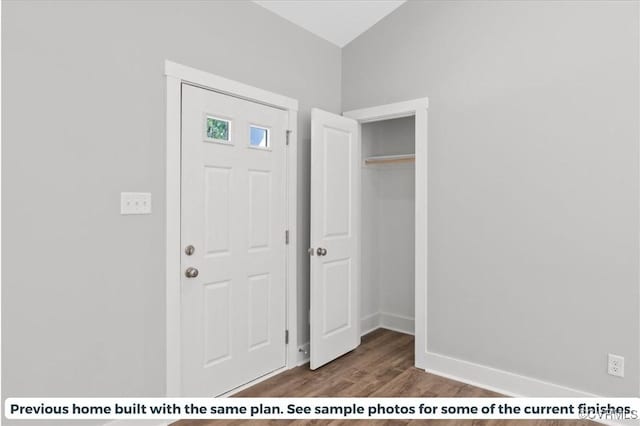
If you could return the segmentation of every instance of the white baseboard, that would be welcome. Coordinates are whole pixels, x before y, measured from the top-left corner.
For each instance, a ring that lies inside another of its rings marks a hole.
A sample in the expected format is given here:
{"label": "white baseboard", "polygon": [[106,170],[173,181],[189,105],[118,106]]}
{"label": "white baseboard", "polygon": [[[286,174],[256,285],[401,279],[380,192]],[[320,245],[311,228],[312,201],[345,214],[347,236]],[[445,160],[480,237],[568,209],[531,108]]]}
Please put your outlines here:
{"label": "white baseboard", "polygon": [[379,328],[380,326],[380,315],[377,311],[376,313],[368,315],[360,319],[360,324],[361,336],[365,335]]}
{"label": "white baseboard", "polygon": [[123,420],[116,420],[108,422],[103,426],[167,426],[176,421],[177,420],[136,420],[127,419]]}
{"label": "white baseboard", "polygon": [[380,314],[380,327],[394,331],[400,332],[406,334],[414,335],[414,318],[412,318],[400,315],[382,312]]}
{"label": "white baseboard", "polygon": [[[414,319],[398,315],[387,313],[378,312],[366,316],[360,319],[360,335],[363,336],[379,328],[383,328],[407,334],[414,335]],[[310,356],[310,343],[307,342],[299,346],[298,354],[295,363],[296,366],[302,365],[309,362]]]}
{"label": "white baseboard", "polygon": [[[602,396],[574,389],[544,381],[450,357],[434,353],[426,352],[424,358],[427,372],[478,387],[499,393],[506,396],[515,397],[537,397],[598,398]],[[628,425],[637,425],[637,420],[626,420],[615,421],[597,419],[597,423],[613,426]]]}
{"label": "white baseboard", "polygon": [[361,337],[379,328],[382,328],[407,334],[414,335],[414,318],[404,316],[385,312],[377,312],[361,318],[360,323]]}
{"label": "white baseboard", "polygon": [[438,354],[427,352],[425,356],[425,371],[431,373],[509,396],[516,397],[571,397],[582,398],[599,397],[596,395],[509,372]]}
{"label": "white baseboard", "polygon": [[264,375],[259,377],[254,380],[239,386],[227,392],[216,397],[219,398],[223,398],[230,397],[261,382],[265,381],[290,369],[295,367],[293,366],[288,368],[286,365],[282,367]]}

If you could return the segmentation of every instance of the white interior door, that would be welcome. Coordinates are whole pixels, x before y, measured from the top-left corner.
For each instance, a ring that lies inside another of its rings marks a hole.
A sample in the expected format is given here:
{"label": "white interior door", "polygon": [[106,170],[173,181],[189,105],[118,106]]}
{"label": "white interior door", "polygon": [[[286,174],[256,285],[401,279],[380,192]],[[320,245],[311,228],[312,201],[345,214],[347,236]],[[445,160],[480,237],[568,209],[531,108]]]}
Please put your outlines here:
{"label": "white interior door", "polygon": [[310,368],[315,369],[352,350],[360,344],[359,323],[359,288],[360,266],[359,234],[360,226],[360,149],[359,130],[357,121],[313,108],[312,114],[311,163],[311,246],[313,251],[310,257],[311,283],[310,342]]}
{"label": "white interior door", "polygon": [[182,88],[182,140],[181,237],[182,250],[181,333],[182,395],[204,397],[220,395],[285,365],[285,149],[287,115],[285,111],[184,84]]}

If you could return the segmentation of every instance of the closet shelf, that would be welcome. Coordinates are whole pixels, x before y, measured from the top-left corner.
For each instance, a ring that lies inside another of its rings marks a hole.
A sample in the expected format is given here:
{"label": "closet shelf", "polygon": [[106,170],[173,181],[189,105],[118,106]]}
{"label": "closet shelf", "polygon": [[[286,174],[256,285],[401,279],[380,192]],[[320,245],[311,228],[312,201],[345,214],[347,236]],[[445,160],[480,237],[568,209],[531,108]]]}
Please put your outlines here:
{"label": "closet shelf", "polygon": [[404,154],[402,155],[389,155],[371,156],[364,159],[364,164],[367,165],[383,164],[406,163],[411,163],[415,162],[415,154]]}

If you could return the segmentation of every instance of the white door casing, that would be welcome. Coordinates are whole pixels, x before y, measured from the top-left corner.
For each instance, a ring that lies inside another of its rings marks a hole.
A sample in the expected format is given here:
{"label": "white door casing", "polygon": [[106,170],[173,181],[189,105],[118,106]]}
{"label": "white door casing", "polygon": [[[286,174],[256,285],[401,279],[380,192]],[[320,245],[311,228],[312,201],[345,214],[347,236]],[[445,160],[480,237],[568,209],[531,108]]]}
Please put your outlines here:
{"label": "white door casing", "polygon": [[[286,146],[287,112],[282,110],[186,84],[182,85],[182,129],[181,268],[183,272],[181,287],[181,336],[182,396],[218,396],[286,365],[285,331],[286,298],[285,283],[286,175]],[[229,121],[229,141],[214,140],[206,136],[207,117]],[[269,148],[249,147],[250,125],[268,129]],[[190,267],[199,270],[198,277],[189,278],[183,273]],[[186,255],[184,248],[191,244],[196,249],[192,255]]]}
{"label": "white door casing", "polygon": [[311,200],[310,239],[312,251],[310,258],[310,307],[310,368],[315,369],[356,348],[360,343],[359,321],[360,257],[360,153],[359,126],[355,120],[312,108],[311,167]]}
{"label": "white door casing", "polygon": [[415,116],[415,259],[415,342],[414,346],[415,360],[415,367],[427,370],[426,358],[428,353],[427,344],[427,326],[428,246],[427,242],[428,228],[428,134],[427,127],[429,102],[427,97],[344,112],[344,116],[357,120],[359,124],[374,122],[410,116]]}

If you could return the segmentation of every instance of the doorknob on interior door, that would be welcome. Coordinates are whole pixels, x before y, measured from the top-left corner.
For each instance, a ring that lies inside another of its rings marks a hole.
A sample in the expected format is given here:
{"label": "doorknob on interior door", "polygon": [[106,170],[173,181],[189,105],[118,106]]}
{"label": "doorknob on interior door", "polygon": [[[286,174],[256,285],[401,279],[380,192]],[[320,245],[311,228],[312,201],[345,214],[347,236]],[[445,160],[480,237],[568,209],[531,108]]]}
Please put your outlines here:
{"label": "doorknob on interior door", "polygon": [[185,276],[188,278],[193,278],[197,277],[199,273],[198,269],[197,269],[193,267],[188,267],[185,272]]}
{"label": "doorknob on interior door", "polygon": [[318,256],[325,256],[327,254],[327,250],[325,248],[321,248],[321,247],[317,249],[316,252]]}

